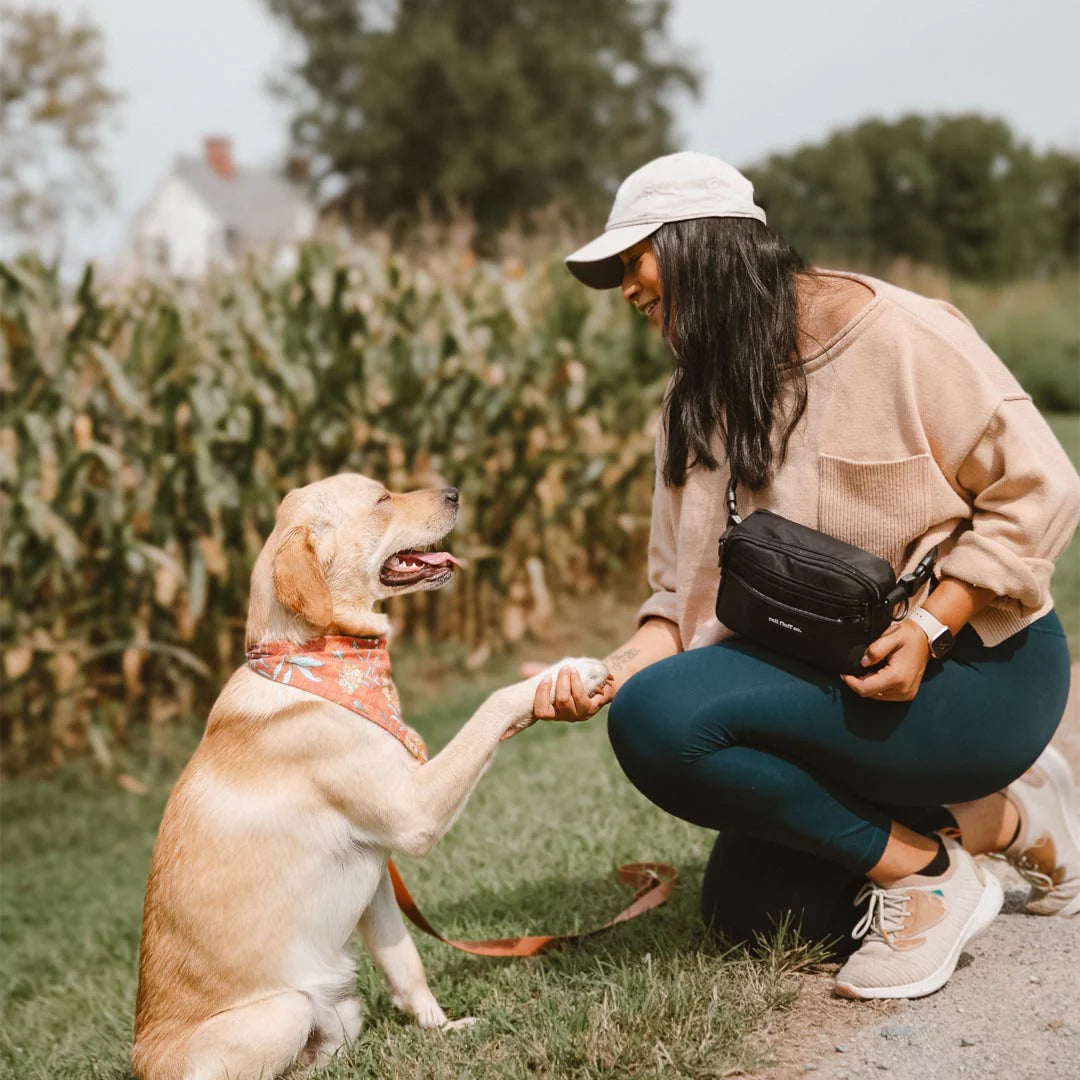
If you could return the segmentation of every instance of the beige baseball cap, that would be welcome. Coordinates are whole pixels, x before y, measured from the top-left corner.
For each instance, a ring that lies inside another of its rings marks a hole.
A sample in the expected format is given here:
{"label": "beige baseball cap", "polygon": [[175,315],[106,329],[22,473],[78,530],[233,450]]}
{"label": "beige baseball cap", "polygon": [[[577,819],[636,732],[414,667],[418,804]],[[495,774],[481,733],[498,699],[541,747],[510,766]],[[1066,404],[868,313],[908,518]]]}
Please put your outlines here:
{"label": "beige baseball cap", "polygon": [[648,237],[665,223],[707,217],[749,217],[766,223],[766,213],[754,203],[752,183],[736,169],[719,158],[696,152],[680,152],[656,158],[629,175],[619,187],[603,234],[565,258],[569,270],[584,284],[597,289],[615,288],[622,284],[623,268],[619,253]]}

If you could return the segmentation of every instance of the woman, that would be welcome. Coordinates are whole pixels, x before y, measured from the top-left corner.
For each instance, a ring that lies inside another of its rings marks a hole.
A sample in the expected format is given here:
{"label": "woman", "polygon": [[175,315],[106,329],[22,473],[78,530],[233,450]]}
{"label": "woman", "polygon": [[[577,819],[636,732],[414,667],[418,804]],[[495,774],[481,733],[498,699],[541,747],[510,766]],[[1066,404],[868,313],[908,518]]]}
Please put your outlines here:
{"label": "woman", "polygon": [[[607,693],[589,700],[567,671],[558,675],[554,706],[542,685],[534,706],[538,718],[583,721],[611,700],[609,733],[617,758],[633,784],[670,814],[721,831],[706,870],[702,900],[705,919],[735,939],[749,938],[787,910],[797,913],[806,936],[848,942],[836,991],[857,998],[921,996],[946,983],[967,940],[991,922],[1002,904],[1001,887],[973,855],[1002,854],[1030,881],[1032,914],[1080,915],[1080,802],[1067,764],[1048,744],[1063,714],[1070,674],[1066,641],[1048,591],[1050,575],[1080,516],[1080,481],[1060,445],[1016,381],[956,309],[864,276],[811,269],[766,223],[747,179],[717,158],[681,152],[650,162],[621,184],[604,234],[566,259],[571,272],[591,288],[617,288],[665,336],[674,364],[657,441],[649,566],[652,595],[640,610],[638,631],[606,660],[614,678]],[[725,525],[724,490],[733,467],[742,514],[761,506],[888,558],[899,575],[938,545],[936,580],[914,600],[914,611],[869,646],[862,676],[833,676],[732,637],[713,614],[718,581],[717,541]]]}

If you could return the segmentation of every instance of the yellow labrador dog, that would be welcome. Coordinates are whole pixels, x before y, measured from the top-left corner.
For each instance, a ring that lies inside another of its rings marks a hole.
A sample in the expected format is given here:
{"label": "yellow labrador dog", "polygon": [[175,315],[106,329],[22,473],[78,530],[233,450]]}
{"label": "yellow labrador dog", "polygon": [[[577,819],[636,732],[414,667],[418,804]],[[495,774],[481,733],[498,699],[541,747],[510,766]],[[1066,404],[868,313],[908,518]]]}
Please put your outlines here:
{"label": "yellow labrador dog", "polygon": [[[133,1057],[138,1080],[272,1080],[296,1066],[324,1062],[359,1033],[362,1017],[347,940],[357,927],[399,1006],[429,1029],[449,1024],[426,981],[419,956],[396,905],[386,867],[392,852],[425,855],[452,825],[506,733],[529,725],[538,677],[494,692],[440,754],[427,763],[398,716],[387,664],[379,668],[390,626],[374,605],[393,594],[440,587],[451,580],[456,559],[428,549],[450,532],[458,512],[458,493],[453,487],[392,494],[371,478],[344,473],[288,493],[252,573],[247,635],[250,661],[230,678],[210,713],[203,739],[169,798],[154,850],[145,901]],[[563,660],[577,670],[586,693],[598,691],[608,674],[599,660]],[[324,640],[335,646],[331,652],[303,652]],[[374,723],[350,707],[364,703]],[[316,695],[314,690],[337,693],[339,701]],[[322,674],[336,663],[337,679]],[[354,654],[358,638],[368,651]]]}

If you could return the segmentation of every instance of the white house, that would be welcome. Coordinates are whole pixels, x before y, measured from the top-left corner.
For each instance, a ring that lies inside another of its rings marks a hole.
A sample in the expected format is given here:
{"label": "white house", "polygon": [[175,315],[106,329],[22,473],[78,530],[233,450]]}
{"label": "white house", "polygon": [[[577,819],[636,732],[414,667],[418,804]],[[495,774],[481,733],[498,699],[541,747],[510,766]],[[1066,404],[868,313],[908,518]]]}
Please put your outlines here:
{"label": "white house", "polygon": [[205,138],[203,158],[179,155],[147,203],[136,213],[118,267],[123,278],[152,277],[198,278],[214,266],[232,268],[247,254],[259,255],[283,270],[295,265],[299,243],[314,232],[318,215],[297,184],[272,169],[238,166],[234,163],[230,139],[219,137]]}

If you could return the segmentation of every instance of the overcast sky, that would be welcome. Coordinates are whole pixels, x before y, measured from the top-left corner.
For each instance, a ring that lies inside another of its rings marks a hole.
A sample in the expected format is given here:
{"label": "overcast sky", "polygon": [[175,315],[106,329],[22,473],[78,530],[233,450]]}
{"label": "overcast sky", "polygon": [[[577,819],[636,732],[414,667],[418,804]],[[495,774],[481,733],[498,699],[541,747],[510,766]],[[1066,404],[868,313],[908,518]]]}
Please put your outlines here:
{"label": "overcast sky", "polygon": [[[863,0],[673,0],[672,38],[689,52],[705,75],[701,99],[678,115],[683,148],[713,153],[743,166],[871,115],[894,118],[907,111],[977,111],[1001,116],[1037,147],[1080,148],[1080,80],[1077,76],[1080,5],[1073,0],[903,0],[886,3]],[[266,77],[289,56],[289,43],[258,0],[32,0],[33,6],[57,8],[68,17],[85,10],[104,31],[108,82],[126,95],[117,129],[111,133],[109,161],[118,187],[117,205],[70,238],[74,253],[111,259],[123,241],[126,225],[179,152],[197,152],[206,133],[231,135],[238,161],[251,164],[275,161],[285,150],[287,116],[265,91]]]}

